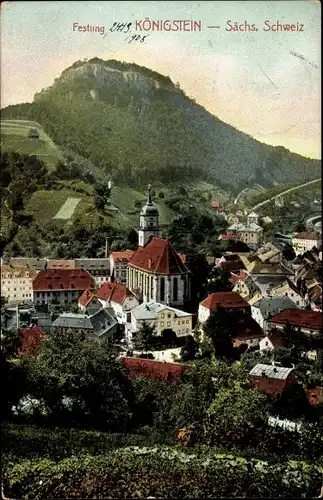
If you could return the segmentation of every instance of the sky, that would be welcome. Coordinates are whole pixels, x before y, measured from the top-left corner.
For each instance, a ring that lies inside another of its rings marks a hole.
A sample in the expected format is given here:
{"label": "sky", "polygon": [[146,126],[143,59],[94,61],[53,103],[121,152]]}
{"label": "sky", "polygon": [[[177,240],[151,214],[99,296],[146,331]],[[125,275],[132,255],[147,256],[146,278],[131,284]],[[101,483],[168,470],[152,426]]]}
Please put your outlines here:
{"label": "sky", "polygon": [[[78,1],[60,2],[48,1],[26,2],[19,1],[3,2],[1,9],[1,107],[22,102],[31,102],[35,93],[51,85],[62,72],[76,61],[96,57],[136,63],[170,77],[174,83],[178,82],[185,93],[221,120],[267,144],[283,146],[292,151],[311,158],[321,158],[321,60],[320,45],[321,11],[320,2],[315,0],[213,1],[191,2],[180,0],[171,2],[157,1]],[[126,40],[126,34],[108,31],[114,22],[133,23],[132,32],[136,22],[146,19],[158,21],[192,20],[201,22],[201,31],[138,31],[134,34],[149,35],[143,42]],[[81,25],[104,26],[105,34],[73,30],[73,22]],[[236,22],[242,26],[255,24],[259,31],[227,31]],[[277,21],[280,25],[295,24],[295,31],[263,31],[271,26],[277,27]],[[209,25],[221,27],[208,29]]]}

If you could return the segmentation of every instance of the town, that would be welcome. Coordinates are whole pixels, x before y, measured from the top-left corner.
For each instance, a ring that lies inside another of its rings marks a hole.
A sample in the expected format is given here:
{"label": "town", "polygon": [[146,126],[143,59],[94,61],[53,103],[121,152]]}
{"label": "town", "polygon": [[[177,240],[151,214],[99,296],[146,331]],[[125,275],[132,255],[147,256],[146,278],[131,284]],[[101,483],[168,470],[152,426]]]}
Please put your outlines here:
{"label": "town", "polygon": [[[225,252],[219,259],[203,255],[208,271],[203,290],[194,289],[194,274],[189,266],[194,256],[178,254],[169,240],[161,237],[158,212],[152,200],[151,186],[149,184],[147,201],[140,212],[137,250],[113,251],[105,258],[59,260],[35,258],[10,258],[7,262],[1,261],[2,331],[19,331],[22,346],[19,354],[29,353],[31,348],[37,349],[38,343],[53,331],[82,332],[95,341],[116,343],[122,362],[133,376],[155,377],[170,381],[177,364],[195,359],[212,340],[212,321],[220,321],[218,328],[226,328],[228,338],[224,343],[231,342],[238,358],[252,352],[259,353],[258,361],[249,372],[252,385],[268,395],[279,394],[290,384],[301,384],[310,404],[317,405],[323,402],[323,385],[307,386],[297,380],[297,369],[275,361],[275,350],[292,345],[301,351],[300,356],[315,361],[322,361],[322,273],[322,249],[320,232],[297,232],[292,239],[293,258],[284,255],[284,247],[281,243],[264,240],[256,212],[248,213],[245,221],[232,224],[220,238],[229,238],[245,243],[244,253]],[[304,340],[303,344],[294,345],[296,335]]]}

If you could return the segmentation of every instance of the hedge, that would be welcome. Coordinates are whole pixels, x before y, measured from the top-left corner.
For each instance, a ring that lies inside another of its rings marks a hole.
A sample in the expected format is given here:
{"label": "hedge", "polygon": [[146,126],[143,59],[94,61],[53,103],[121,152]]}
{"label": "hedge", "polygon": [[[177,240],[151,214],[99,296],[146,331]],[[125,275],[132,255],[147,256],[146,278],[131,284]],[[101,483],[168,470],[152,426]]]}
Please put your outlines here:
{"label": "hedge", "polygon": [[152,496],[159,498],[174,498],[247,497],[318,497],[322,482],[322,471],[315,466],[297,462],[271,464],[257,460],[229,457],[220,457],[210,453],[200,455],[185,453],[172,448],[163,447],[145,448],[131,447],[113,451],[108,454],[94,457],[87,455],[67,459],[57,462],[48,459],[36,460],[24,460],[17,464],[8,463],[5,471],[4,494],[12,498],[17,498],[38,500],[46,498],[145,498]]}

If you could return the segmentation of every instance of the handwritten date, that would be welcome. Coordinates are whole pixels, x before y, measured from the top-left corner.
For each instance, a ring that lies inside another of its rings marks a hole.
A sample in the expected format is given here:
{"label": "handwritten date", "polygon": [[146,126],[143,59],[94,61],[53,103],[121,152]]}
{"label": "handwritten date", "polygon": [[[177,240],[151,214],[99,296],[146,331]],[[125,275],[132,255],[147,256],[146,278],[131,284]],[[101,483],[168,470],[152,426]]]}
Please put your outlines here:
{"label": "handwritten date", "polygon": [[128,34],[127,38],[124,40],[130,43],[135,42],[146,43],[146,39],[147,39],[149,35],[148,34],[144,35],[136,34],[137,33],[132,34],[131,27],[133,23],[129,22],[130,23],[113,22],[112,26],[110,27],[106,33],[105,33],[104,37],[105,39],[109,31],[113,33],[116,32],[127,34]]}

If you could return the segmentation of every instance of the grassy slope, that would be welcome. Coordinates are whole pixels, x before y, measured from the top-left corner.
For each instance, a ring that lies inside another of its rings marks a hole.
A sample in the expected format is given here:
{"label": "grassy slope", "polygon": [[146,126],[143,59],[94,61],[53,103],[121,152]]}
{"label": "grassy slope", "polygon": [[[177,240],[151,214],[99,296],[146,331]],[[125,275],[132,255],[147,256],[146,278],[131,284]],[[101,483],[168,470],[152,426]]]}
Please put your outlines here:
{"label": "grassy slope", "polygon": [[[73,181],[60,181],[61,189],[55,190],[39,190],[34,193],[28,202],[25,209],[26,214],[33,215],[34,219],[44,227],[50,222],[69,196],[81,198],[81,202],[77,206],[73,215],[69,221],[60,220],[55,222],[61,226],[73,224],[75,219],[82,219],[83,223],[90,226],[95,223],[98,216],[95,210],[93,202],[93,187],[82,181],[75,180]],[[15,151],[21,154],[33,154],[44,161],[49,171],[54,170],[57,163],[61,156],[59,149],[44,131],[39,123],[25,120],[1,120],[1,151]],[[139,209],[134,206],[135,201],[139,200],[143,202],[146,200],[145,188],[141,192],[125,186],[113,186],[111,198],[112,204],[119,210],[115,211],[107,210],[104,218],[107,224],[117,228],[137,227],[139,220]],[[215,186],[202,182],[193,185],[184,183],[182,184],[190,194],[195,193],[191,200],[193,206],[200,207],[200,198],[210,192],[214,198],[219,198],[224,201],[228,201],[228,194]],[[159,211],[161,226],[168,225],[177,213],[167,207],[163,200],[157,198],[155,204]],[[30,127],[37,128],[40,134],[40,140],[27,139]],[[167,198],[171,190],[179,183],[176,183],[169,187],[163,186],[156,187],[156,193],[163,191]],[[81,194],[78,189],[83,190]]]}
{"label": "grassy slope", "polygon": [[[1,120],[1,151],[14,151],[21,154],[32,155],[32,154],[37,156],[43,160],[49,171],[54,170],[61,155],[58,148],[43,130],[40,124],[34,122],[22,120]],[[28,133],[30,128],[37,128],[40,135],[39,139],[28,139]]]}

